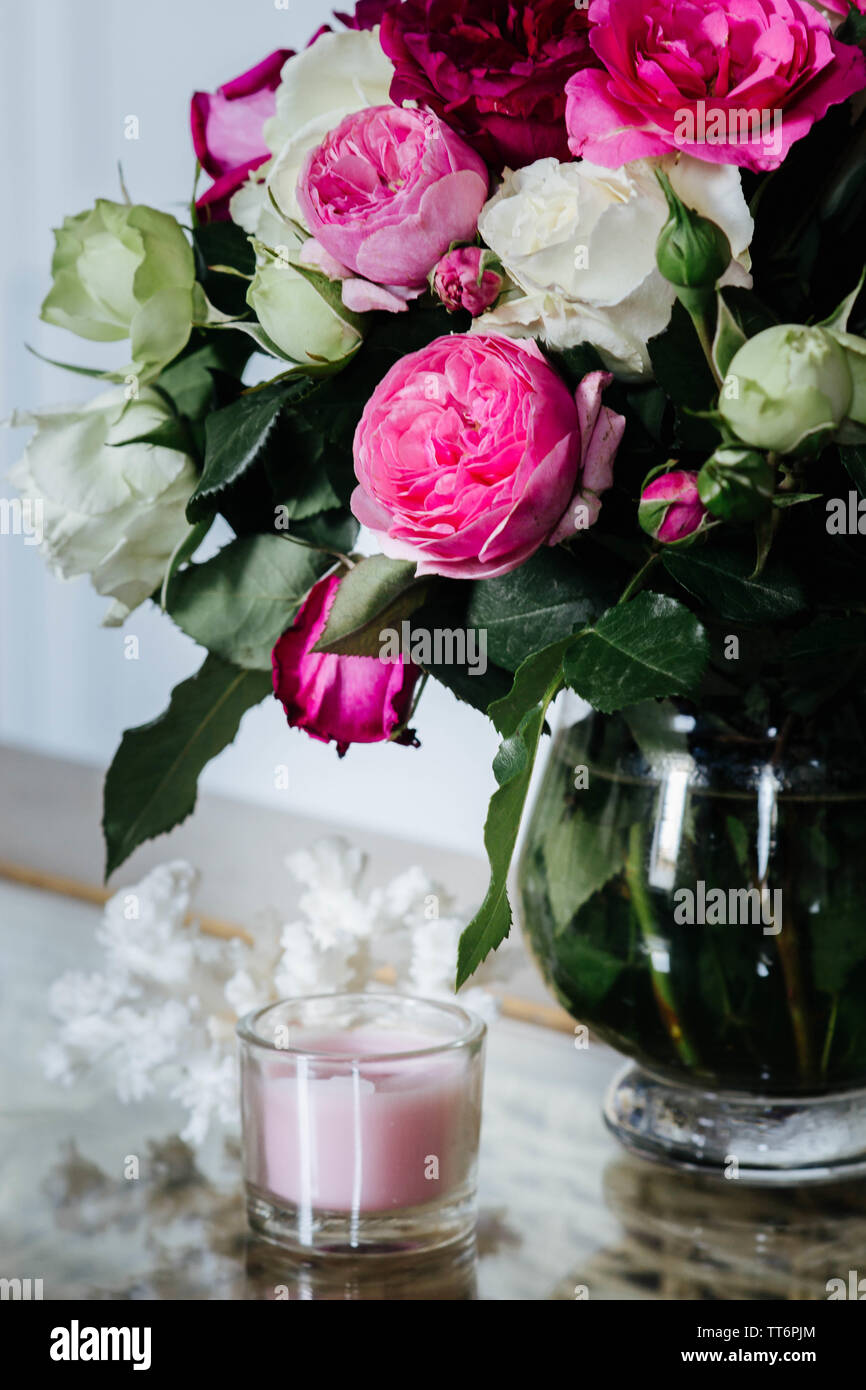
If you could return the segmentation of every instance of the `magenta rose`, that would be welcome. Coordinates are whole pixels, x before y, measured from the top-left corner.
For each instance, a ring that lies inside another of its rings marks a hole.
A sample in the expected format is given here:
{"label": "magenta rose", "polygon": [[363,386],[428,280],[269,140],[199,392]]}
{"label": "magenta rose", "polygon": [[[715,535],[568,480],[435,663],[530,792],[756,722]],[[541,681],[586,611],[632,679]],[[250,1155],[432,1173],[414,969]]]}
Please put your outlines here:
{"label": "magenta rose", "polygon": [[274,52],[257,65],[221,87],[214,94],[195,92],[191,102],[191,127],[195,153],[203,168],[215,181],[195,203],[199,213],[213,220],[228,220],[230,197],[245,181],[249,174],[271,156],[262,134],[263,123],[274,114],[281,69],[293,51],[280,49]]}
{"label": "magenta rose", "polygon": [[352,14],[336,12],[335,17],[343,23],[345,27],[356,30],[370,30],[380,23],[385,10],[394,0],[359,0]]}
{"label": "magenta rose", "polygon": [[335,741],[341,758],[351,744],[392,741],[418,746],[412,730],[405,730],[394,739],[395,731],[408,719],[419,670],[411,661],[385,662],[376,657],[344,656],[313,653],[313,649],[323,632],[340,583],[340,575],[335,573],[317,582],[306,599],[292,627],[279,639],[272,652],[274,694],[283,704],[290,726],[303,729],[312,737],[323,742]]}
{"label": "magenta rose", "polygon": [[673,470],[659,474],[643,488],[639,506],[639,519],[641,527],[656,540],[669,545],[691,539],[704,527],[709,514],[700,499],[697,483],[698,474],[690,470]]}
{"label": "magenta rose", "polygon": [[471,579],[503,575],[520,565],[545,542],[551,544],[591,524],[599,514],[599,494],[611,485],[613,460],[626,422],[601,404],[601,391],[611,380],[609,373],[594,373],[583,380],[575,397],[533,341],[475,334],[445,336],[397,362],[373,393],[364,410],[353,441],[357,483],[351,505],[357,519],[375,533],[385,554],[417,562],[417,573]]}
{"label": "magenta rose", "polygon": [[793,143],[806,135],[832,104],[843,101],[866,84],[866,60],[859,49],[836,41],[824,16],[799,0],[626,0],[593,0],[589,10],[592,47],[604,69],[578,72],[568,82],[567,122],[571,152],[598,164],[614,168],[634,159],[681,150],[706,161],[734,164],[757,171],[778,168]]}
{"label": "magenta rose", "polygon": [[392,101],[415,101],[437,112],[473,146],[495,170],[521,167],[545,156],[568,160],[564,91],[567,78],[594,60],[589,44],[586,9],[578,9],[572,0],[452,0],[405,0],[388,6],[382,18],[381,43],[397,70],[390,91]]}
{"label": "magenta rose", "polygon": [[474,317],[478,317],[495,303],[502,289],[503,277],[499,271],[489,268],[487,263],[492,259],[492,253],[477,246],[456,248],[445,255],[435,267],[432,278],[432,288],[437,296],[449,311],[466,310]]}
{"label": "magenta rose", "polygon": [[298,181],[297,197],[310,231],[333,259],[366,280],[387,286],[422,287],[434,265],[452,242],[475,237],[478,217],[488,193],[488,173],[481,159],[431,112],[383,106],[367,108],[346,117],[306,159]]}

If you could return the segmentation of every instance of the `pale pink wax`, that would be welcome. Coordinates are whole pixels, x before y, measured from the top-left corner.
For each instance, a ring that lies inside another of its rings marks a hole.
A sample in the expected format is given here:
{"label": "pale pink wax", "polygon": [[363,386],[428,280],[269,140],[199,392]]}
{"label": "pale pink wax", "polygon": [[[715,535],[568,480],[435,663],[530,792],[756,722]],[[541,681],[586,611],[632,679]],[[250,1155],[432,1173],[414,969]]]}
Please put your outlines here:
{"label": "pale pink wax", "polygon": [[398,1053],[436,1045],[436,1037],[360,1027],[349,1034],[305,1034],[303,1048],[335,1057],[332,1071],[327,1058],[268,1059],[261,1076],[259,1100],[262,1176],[267,1191],[296,1205],[334,1211],[377,1211],[415,1206],[444,1196],[466,1177],[467,1156],[474,1153],[479,1104],[470,1094],[465,1057],[453,1052],[435,1053],[429,1057],[359,1062],[353,1068],[336,1060],[355,1054]]}

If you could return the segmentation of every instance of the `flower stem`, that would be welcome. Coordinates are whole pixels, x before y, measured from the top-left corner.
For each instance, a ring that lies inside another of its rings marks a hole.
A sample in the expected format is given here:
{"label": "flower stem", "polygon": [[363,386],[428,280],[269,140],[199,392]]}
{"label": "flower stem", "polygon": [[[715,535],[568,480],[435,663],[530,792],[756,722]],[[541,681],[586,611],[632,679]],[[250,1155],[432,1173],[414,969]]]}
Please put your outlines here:
{"label": "flower stem", "polygon": [[661,943],[648,893],[643,878],[644,856],[644,827],[641,822],[631,826],[629,834],[629,848],[625,871],[632,904],[646,948],[655,999],[663,1025],[680,1060],[690,1068],[699,1064],[699,1056],[683,1027],[676,1004],[669,972],[660,970],[653,957],[658,954]]}
{"label": "flower stem", "polygon": [[633,577],[626,587],[618,601],[617,606],[628,601],[641,586],[645,577],[658,561],[660,557],[660,552],[654,552],[641,568]]}

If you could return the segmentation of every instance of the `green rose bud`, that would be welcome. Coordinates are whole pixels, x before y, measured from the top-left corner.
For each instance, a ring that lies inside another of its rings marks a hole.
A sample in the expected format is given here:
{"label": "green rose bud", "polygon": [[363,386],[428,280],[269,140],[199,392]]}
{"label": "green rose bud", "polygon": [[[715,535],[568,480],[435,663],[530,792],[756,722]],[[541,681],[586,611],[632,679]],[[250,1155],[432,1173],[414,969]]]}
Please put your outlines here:
{"label": "green rose bud", "polygon": [[336,364],[354,352],[362,340],[361,317],[345,308],[342,302],[340,282],[330,280],[321,272],[299,267],[290,260],[290,252],[278,256],[258,245],[260,263],[247,292],[247,301],[272,345],[289,360],[304,366]]}
{"label": "green rose bud", "polygon": [[732,258],[732,250],[728,237],[721,227],[685,205],[674,190],[667,175],[658,173],[669,207],[669,217],[659,235],[656,251],[657,265],[662,275],[679,290],[699,290],[712,291],[729,266]]}
{"label": "green rose bud", "polygon": [[65,219],[63,226],[55,231],[56,246],[52,264],[53,284],[40,309],[43,321],[68,329],[84,338],[99,341],[131,340],[132,360],[129,370],[144,382],[154,376],[183,349],[189,337],[194,316],[195,269],[192,249],[174,217],[143,205],[130,206],[100,199],[92,210]]}
{"label": "green rose bud", "polygon": [[723,445],[706,462],[698,474],[697,486],[701,501],[711,514],[724,520],[742,522],[754,520],[766,510],[774,494],[774,471],[763,454],[735,445]]}
{"label": "green rose bud", "polygon": [[744,442],[758,448],[786,454],[815,453],[828,442],[850,412],[854,392],[852,376],[845,352],[831,332],[816,326],[781,325],[768,328],[744,344],[732,359],[720,395],[719,410],[728,427]]}
{"label": "green rose bud", "polygon": [[852,401],[848,411],[848,418],[857,423],[866,426],[866,339],[843,331],[829,330],[844,352],[852,378],[853,386]]}

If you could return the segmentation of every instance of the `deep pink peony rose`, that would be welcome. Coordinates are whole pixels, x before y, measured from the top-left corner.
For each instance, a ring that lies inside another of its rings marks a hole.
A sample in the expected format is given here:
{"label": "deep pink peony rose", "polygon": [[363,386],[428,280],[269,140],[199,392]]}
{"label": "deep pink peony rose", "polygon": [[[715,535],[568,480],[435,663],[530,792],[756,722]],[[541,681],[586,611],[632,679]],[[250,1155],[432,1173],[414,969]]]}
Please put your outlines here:
{"label": "deep pink peony rose", "polygon": [[830,106],[844,100],[866,84],[866,59],[858,48],[837,42],[825,17],[803,0],[638,0],[593,0],[589,10],[592,46],[604,69],[579,72],[568,81],[567,122],[571,152],[598,164],[614,168],[634,159],[681,150],[706,161],[735,164],[757,171],[779,167],[793,143],[803,137]]}
{"label": "deep pink peony rose", "polygon": [[230,197],[244,182],[250,173],[270,156],[262,134],[263,123],[274,113],[281,70],[292,50],[277,50],[248,71],[222,86],[214,94],[195,92],[191,102],[191,127],[195,152],[203,168],[216,181],[195,203],[200,214],[214,220],[228,220]]}
{"label": "deep pink peony rose", "polygon": [[485,262],[492,253],[476,246],[456,248],[446,253],[435,267],[432,282],[434,292],[448,310],[453,312],[462,309],[477,317],[494,305],[502,289],[503,276],[495,270],[486,267]]}
{"label": "deep pink peony rose", "polygon": [[420,287],[451,242],[475,237],[478,217],[488,193],[488,174],[482,160],[431,112],[388,106],[367,108],[347,116],[306,159],[298,181],[297,197],[310,231],[333,259],[368,281],[390,286]]}
{"label": "deep pink peony rose", "polygon": [[405,0],[387,7],[382,19],[381,43],[397,70],[389,93],[395,102],[413,100],[434,110],[476,148],[494,169],[518,168],[545,156],[568,160],[564,90],[567,78],[594,60],[588,43],[586,10],[575,7],[575,0],[427,0]]}
{"label": "deep pink peony rose", "polygon": [[599,495],[612,483],[612,465],[626,422],[601,404],[601,391],[613,378],[599,371],[583,379],[575,398],[533,341],[469,334],[443,337],[397,362],[373,393],[364,410],[354,441],[355,472],[359,482],[351,501],[355,517],[376,534],[386,555],[418,561],[418,573],[473,579],[504,574],[520,565],[545,542],[551,544],[591,524],[599,514]]}
{"label": "deep pink peony rose", "polygon": [[[340,574],[333,574],[317,582],[306,599],[292,627],[279,639],[272,652],[274,693],[284,706],[290,726],[304,729],[311,737],[324,742],[335,741],[341,757],[352,743],[386,742],[408,717],[419,670],[411,661],[385,662],[376,657],[344,656],[316,654],[311,651],[323,632],[340,582]],[[418,746],[412,731],[407,729],[394,742]]]}

